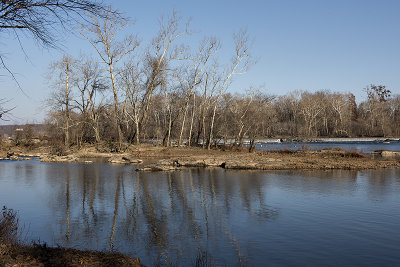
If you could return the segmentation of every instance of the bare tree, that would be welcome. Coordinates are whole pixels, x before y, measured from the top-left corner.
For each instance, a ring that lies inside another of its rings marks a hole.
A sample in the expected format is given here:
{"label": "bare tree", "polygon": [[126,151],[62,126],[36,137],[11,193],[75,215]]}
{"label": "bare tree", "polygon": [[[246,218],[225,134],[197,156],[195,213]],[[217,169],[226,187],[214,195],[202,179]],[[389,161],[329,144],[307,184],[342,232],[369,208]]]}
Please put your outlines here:
{"label": "bare tree", "polygon": [[230,66],[228,66],[223,75],[214,104],[213,112],[211,121],[210,125],[208,149],[210,149],[211,143],[213,138],[213,134],[216,111],[220,97],[228,88],[231,82],[231,78],[235,75],[247,73],[248,69],[253,62],[250,60],[252,59],[249,53],[249,39],[248,34],[246,30],[240,30],[239,32],[234,34],[235,52],[233,57]]}
{"label": "bare tree", "polygon": [[123,88],[125,96],[124,107],[124,114],[127,118],[127,120],[133,122],[135,131],[134,136],[136,144],[140,144],[140,138],[139,117],[142,110],[141,109],[140,101],[143,93],[143,88],[140,77],[141,75],[140,67],[138,62],[134,63],[135,62],[131,61],[126,64],[121,72],[121,87]]}
{"label": "bare tree", "polygon": [[[113,92],[114,104],[115,126],[118,132],[118,148],[121,149],[123,140],[123,135],[121,127],[121,123],[119,113],[119,106],[117,90],[116,76],[116,72],[115,68],[118,63],[137,48],[139,44],[137,38],[132,35],[127,36],[123,41],[118,41],[116,38],[117,34],[121,32],[128,24],[129,21],[115,17],[110,7],[105,12],[104,18],[100,19],[93,16],[91,17],[92,23],[85,27],[84,28],[85,33],[81,33],[90,43],[95,49],[101,60],[100,63],[107,65],[105,69],[108,73],[108,77],[111,82],[111,87]],[[86,33],[87,32],[94,36],[91,38]]]}
{"label": "bare tree", "polygon": [[317,124],[322,112],[323,112],[324,108],[321,97],[318,93],[313,93],[303,92],[301,96],[300,105],[300,111],[305,121],[306,126],[305,130],[305,134],[309,136],[314,136],[318,135]]}
{"label": "bare tree", "polygon": [[186,74],[182,80],[180,80],[181,86],[184,91],[185,99],[184,111],[183,113],[181,127],[178,144],[181,145],[184,130],[188,111],[191,98],[193,98],[193,108],[192,112],[188,142],[189,147],[190,146],[191,132],[192,132],[195,109],[195,100],[196,95],[194,94],[196,87],[200,85],[202,81],[204,75],[207,70],[207,64],[212,56],[217,52],[220,47],[220,45],[217,39],[213,37],[209,38],[205,38],[200,45],[199,50],[195,56],[190,59],[192,66]]}
{"label": "bare tree", "polygon": [[[89,14],[97,16],[102,15],[104,8],[100,1],[80,0],[81,1],[73,0],[2,0],[0,3],[0,31],[10,31],[18,37],[20,31],[26,31],[45,46],[56,47],[57,26],[61,26],[65,28],[73,21],[85,20],[85,14]],[[118,16],[117,12],[113,11],[114,16]]]}
{"label": "bare tree", "polygon": [[[28,32],[43,45],[49,47],[56,47],[58,31],[57,26],[62,26],[65,30],[67,25],[70,25],[72,21],[84,20],[86,13],[93,15],[101,15],[104,8],[100,1],[80,0],[82,1],[72,0],[2,0],[0,3],[0,33],[8,32],[15,35],[19,41],[20,32]],[[10,73],[16,82],[14,75],[7,67],[0,53],[0,65]],[[117,12],[113,11],[114,16],[118,16]]]}
{"label": "bare tree", "polygon": [[72,97],[71,90],[73,70],[75,64],[74,59],[70,56],[64,55],[62,59],[51,64],[51,69],[49,75],[51,79],[52,85],[54,89],[53,94],[48,101],[48,103],[53,110],[57,110],[61,107],[63,114],[64,114],[63,119],[64,122],[62,127],[64,132],[64,142],[65,146],[69,146],[70,142],[70,131],[71,109],[71,101]]}
{"label": "bare tree", "polygon": [[140,129],[146,121],[153,94],[158,87],[166,83],[166,79],[167,71],[171,61],[184,59],[184,55],[185,47],[175,45],[175,42],[181,37],[189,33],[189,22],[185,23],[185,28],[181,29],[180,22],[181,18],[178,15],[176,11],[173,11],[171,15],[167,18],[161,17],[159,22],[160,26],[157,36],[153,39],[152,46],[147,53],[145,59],[146,63],[146,67],[145,71],[146,79],[144,87],[145,89],[141,102],[142,112],[139,124]]}
{"label": "bare tree", "polygon": [[0,120],[8,120],[4,118],[5,115],[13,110],[16,107],[10,108],[5,108],[4,105],[5,104],[8,102],[6,99],[2,98],[0,98]]}
{"label": "bare tree", "polygon": [[350,112],[348,112],[350,109],[349,96],[348,94],[344,94],[334,93],[329,96],[330,100],[331,101],[329,101],[333,109],[334,113],[334,130],[337,136],[344,136],[342,135],[349,136],[348,127],[351,118],[351,116]]}
{"label": "bare tree", "polygon": [[389,117],[390,110],[389,106],[387,102],[391,96],[391,91],[383,85],[376,85],[371,84],[371,85],[366,87],[365,90],[368,96],[368,99],[364,106],[368,116],[367,120],[369,124],[370,131],[375,135],[380,135],[387,136],[387,130],[388,129],[387,125],[390,124]]}
{"label": "bare tree", "polygon": [[[60,26],[64,29],[73,22],[85,20],[85,14],[90,14],[94,16],[101,15],[104,7],[101,2],[94,0],[13,0],[2,0],[0,3],[0,34],[9,33],[13,34],[20,41],[20,32],[26,32],[30,34],[42,45],[46,47],[57,47],[57,38]],[[11,77],[20,89],[22,89],[12,70],[9,69],[0,51],[0,65]],[[2,103],[0,102],[0,115],[0,119],[3,114],[10,112],[11,110],[2,107]],[[118,12],[113,11],[113,16],[119,16]]]}
{"label": "bare tree", "polygon": [[91,60],[86,60],[81,57],[80,62],[77,67],[79,72],[76,76],[74,83],[75,83],[75,87],[79,90],[79,95],[78,99],[73,99],[77,107],[80,111],[82,117],[81,120],[82,124],[80,133],[82,137],[86,133],[87,125],[93,129],[96,144],[99,144],[101,140],[100,134],[99,117],[99,112],[102,108],[102,101],[99,103],[97,103],[97,94],[103,95],[101,94],[107,89],[108,89],[103,78],[101,78],[101,72],[99,69],[98,65]]}

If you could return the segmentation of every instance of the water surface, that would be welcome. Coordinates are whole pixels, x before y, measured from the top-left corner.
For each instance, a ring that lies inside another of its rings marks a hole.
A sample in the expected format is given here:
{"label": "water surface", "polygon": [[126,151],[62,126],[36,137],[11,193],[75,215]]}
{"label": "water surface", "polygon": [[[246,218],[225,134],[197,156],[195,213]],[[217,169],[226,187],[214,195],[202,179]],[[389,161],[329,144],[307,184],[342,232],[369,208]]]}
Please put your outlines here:
{"label": "water surface", "polygon": [[292,150],[320,150],[325,149],[338,148],[343,149],[349,151],[355,151],[364,153],[369,154],[375,151],[383,150],[394,151],[400,151],[400,142],[396,141],[388,142],[362,141],[357,142],[292,142],[270,143],[260,143],[255,146],[259,149],[268,150],[274,151],[287,149]]}
{"label": "water surface", "polygon": [[112,250],[140,258],[143,264],[170,263],[186,266],[192,264],[197,255],[203,253],[215,265],[229,266],[242,265],[256,266],[275,265],[331,265],[400,265],[400,169],[392,169],[365,171],[287,171],[273,172],[227,171],[220,169],[186,169],[175,172],[146,173],[136,172],[134,166],[119,166],[106,164],[44,163],[33,161],[0,161],[0,204],[18,210],[21,223],[25,226],[26,240],[39,240],[53,246],[58,245],[81,249]]}

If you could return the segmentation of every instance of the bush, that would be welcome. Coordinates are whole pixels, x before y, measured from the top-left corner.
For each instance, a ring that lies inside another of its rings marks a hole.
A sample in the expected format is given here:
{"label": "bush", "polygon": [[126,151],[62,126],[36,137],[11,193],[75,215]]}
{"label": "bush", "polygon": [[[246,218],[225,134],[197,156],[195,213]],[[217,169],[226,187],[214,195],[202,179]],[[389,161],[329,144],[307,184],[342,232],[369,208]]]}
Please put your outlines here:
{"label": "bush", "polygon": [[17,212],[12,209],[9,209],[4,206],[3,206],[0,217],[0,243],[17,243],[19,240],[19,220],[17,214]]}
{"label": "bush", "polygon": [[63,156],[67,155],[65,146],[61,144],[58,144],[54,143],[51,147],[51,149],[50,153],[53,155],[59,156]]}

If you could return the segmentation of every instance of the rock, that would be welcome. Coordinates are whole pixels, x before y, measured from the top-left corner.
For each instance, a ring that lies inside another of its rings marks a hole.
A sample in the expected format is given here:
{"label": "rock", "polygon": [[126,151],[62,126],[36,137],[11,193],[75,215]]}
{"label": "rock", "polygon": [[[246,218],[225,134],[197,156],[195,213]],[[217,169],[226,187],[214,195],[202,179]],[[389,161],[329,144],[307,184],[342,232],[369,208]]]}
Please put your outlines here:
{"label": "rock", "polygon": [[394,151],[381,151],[381,153],[380,153],[382,157],[400,157],[400,152]]}
{"label": "rock", "polygon": [[78,161],[78,159],[77,157],[72,155],[64,156],[46,155],[41,155],[40,160],[42,162],[74,162]]}
{"label": "rock", "polygon": [[115,164],[133,164],[142,163],[143,161],[139,159],[132,159],[125,156],[119,157],[113,157],[108,160],[110,163]]}
{"label": "rock", "polygon": [[177,166],[177,161],[166,159],[161,159],[163,160],[159,160],[156,164],[156,165],[161,166]]}
{"label": "rock", "polygon": [[115,159],[110,159],[107,161],[113,164],[128,164],[130,163],[122,159],[117,159],[113,158]]}
{"label": "rock", "polygon": [[142,167],[136,169],[136,171],[148,171],[152,172],[159,171],[173,171],[178,170],[181,168],[174,166],[161,165],[155,164],[152,164]]}
{"label": "rock", "polygon": [[262,162],[245,161],[231,160],[227,161],[220,166],[226,169],[230,169],[251,170],[266,170],[275,169],[283,166],[284,160],[283,162],[281,159],[267,158]]}
{"label": "rock", "polygon": [[31,158],[27,157],[22,157],[17,155],[13,155],[9,157],[7,157],[7,159],[17,161],[27,160],[31,160]]}
{"label": "rock", "polygon": [[226,169],[244,169],[248,170],[255,169],[260,169],[260,168],[256,162],[251,162],[235,161],[229,160],[231,161],[226,161],[226,162],[222,164],[222,167]]}
{"label": "rock", "polygon": [[122,156],[122,159],[132,164],[136,164],[141,163],[144,161],[140,159],[135,159],[129,158],[124,156],[123,158]]}
{"label": "rock", "polygon": [[211,159],[203,159],[198,160],[184,159],[177,160],[176,163],[177,166],[190,167],[221,167],[224,162],[223,160],[219,160],[211,158]]}

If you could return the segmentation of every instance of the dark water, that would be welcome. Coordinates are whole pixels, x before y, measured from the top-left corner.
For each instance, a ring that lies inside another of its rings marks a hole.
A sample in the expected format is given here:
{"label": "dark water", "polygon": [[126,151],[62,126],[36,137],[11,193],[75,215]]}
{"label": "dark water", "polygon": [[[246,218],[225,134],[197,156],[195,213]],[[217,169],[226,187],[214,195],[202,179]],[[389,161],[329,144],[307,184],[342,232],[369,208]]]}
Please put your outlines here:
{"label": "dark water", "polygon": [[362,141],[358,142],[293,142],[271,143],[261,143],[257,145],[257,149],[273,150],[271,151],[278,150],[288,149],[293,150],[317,150],[333,148],[338,148],[343,149],[349,151],[356,151],[364,153],[369,154],[375,151],[380,150],[400,151],[400,142],[373,142]]}
{"label": "dark water", "polygon": [[0,165],[0,204],[18,210],[21,222],[25,225],[26,240],[39,240],[49,244],[83,249],[112,250],[119,251],[141,259],[142,263],[152,266],[157,262],[191,266],[199,253],[206,254],[213,265],[232,266],[238,265],[259,266],[290,265],[305,266],[369,265],[373,266],[400,265],[400,169],[365,171],[259,172],[237,171],[226,171],[222,169],[190,169],[166,173],[136,173],[134,167],[99,164],[52,163],[46,164],[35,161],[18,162],[2,161]]}

